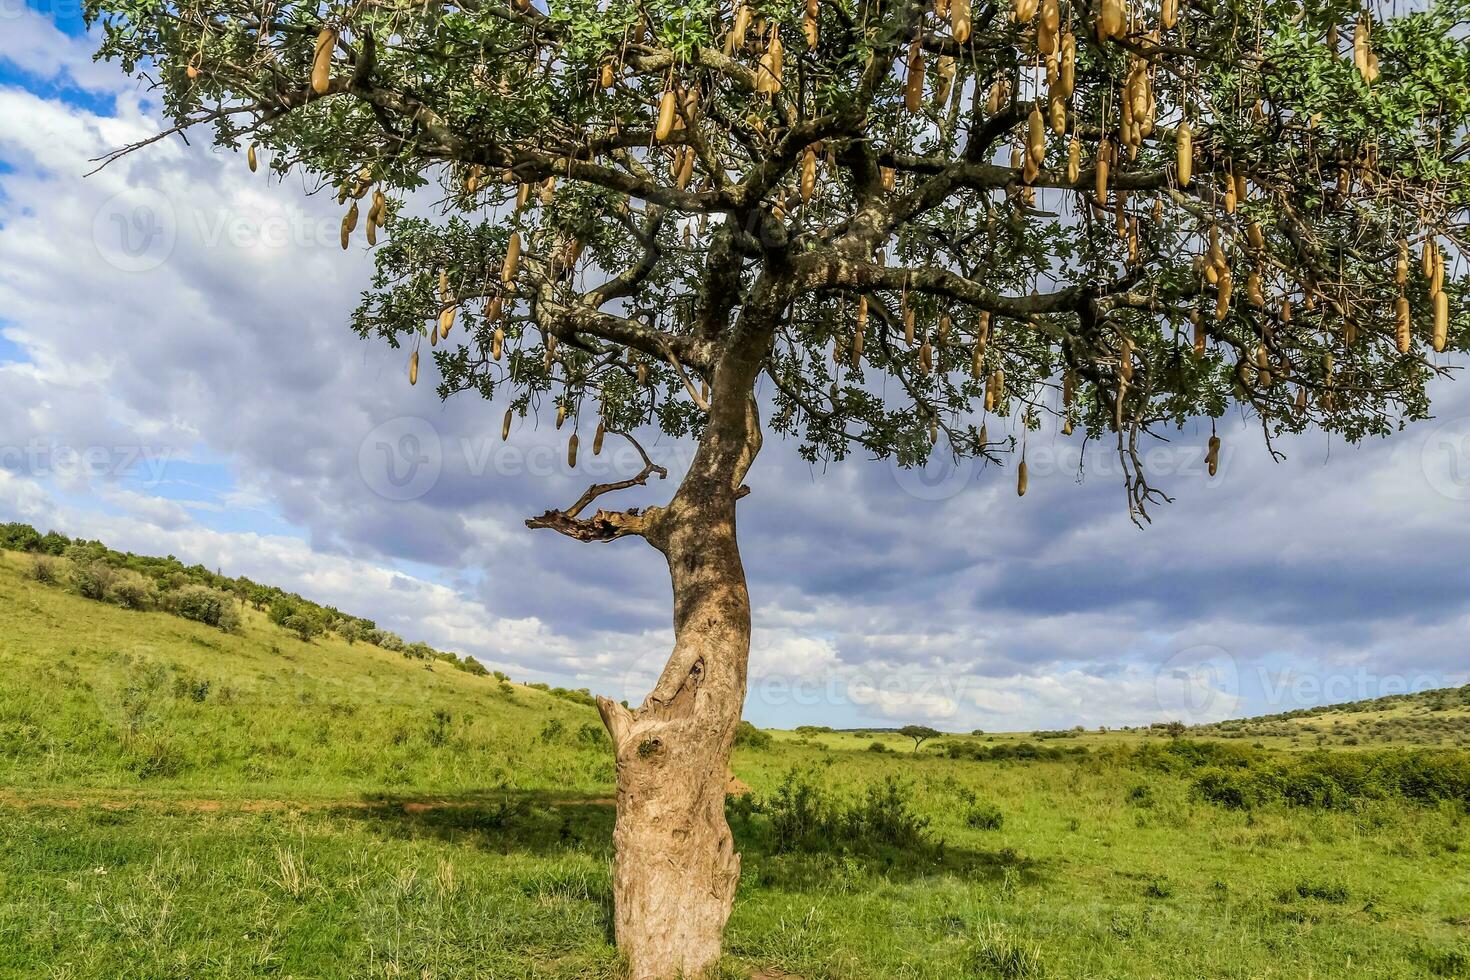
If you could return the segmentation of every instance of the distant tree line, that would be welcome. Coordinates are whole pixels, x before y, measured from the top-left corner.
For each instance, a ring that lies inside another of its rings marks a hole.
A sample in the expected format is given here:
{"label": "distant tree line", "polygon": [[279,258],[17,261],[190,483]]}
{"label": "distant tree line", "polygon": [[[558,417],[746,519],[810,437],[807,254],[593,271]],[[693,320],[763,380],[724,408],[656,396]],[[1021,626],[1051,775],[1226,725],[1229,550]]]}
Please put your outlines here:
{"label": "distant tree line", "polygon": [[[0,548],[32,555],[31,576],[42,583],[63,587],[86,598],[136,610],[166,612],[232,632],[240,628],[240,609],[248,606],[265,613],[268,621],[306,642],[331,633],[351,645],[360,641],[414,659],[443,662],[480,677],[491,673],[476,660],[418,642],[409,643],[395,633],[378,628],[373,620],[351,615],[278,588],[258,583],[244,576],[229,577],[200,565],[186,565],[174,556],[158,557],[115,551],[99,541],[70,538],[53,530],[43,534],[27,523],[0,523]],[[497,679],[508,681],[506,675],[496,672]]]}

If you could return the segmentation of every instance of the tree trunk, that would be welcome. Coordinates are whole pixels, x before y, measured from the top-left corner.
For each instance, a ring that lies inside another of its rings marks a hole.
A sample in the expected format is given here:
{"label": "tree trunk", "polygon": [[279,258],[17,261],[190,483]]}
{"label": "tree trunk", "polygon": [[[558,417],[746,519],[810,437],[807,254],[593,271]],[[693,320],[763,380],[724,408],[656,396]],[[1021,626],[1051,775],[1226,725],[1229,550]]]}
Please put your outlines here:
{"label": "tree trunk", "polygon": [[613,884],[616,938],[629,963],[633,980],[664,980],[705,975],[720,958],[722,933],[732,907],[741,868],[724,812],[730,751],[745,699],[751,626],[750,603],[736,537],[735,509],[741,480],[760,444],[753,403],[748,418],[723,440],[719,432],[708,432],[689,474],[667,509],[650,509],[645,537],[666,555],[673,587],[675,647],[654,690],[635,712],[603,697],[597,703],[614,742],[617,764],[617,806]]}
{"label": "tree trunk", "polygon": [[598,703],[614,741],[617,760],[617,807],[613,885],[617,942],[629,961],[633,980],[697,977],[712,967],[720,956],[722,933],[732,907],[740,866],[724,811],[729,756],[744,700],[750,633],[750,604],[736,540],[733,493],[726,500],[684,510],[677,501],[665,517],[667,556],[674,590],[675,648],[656,688],[636,713],[603,698]]}

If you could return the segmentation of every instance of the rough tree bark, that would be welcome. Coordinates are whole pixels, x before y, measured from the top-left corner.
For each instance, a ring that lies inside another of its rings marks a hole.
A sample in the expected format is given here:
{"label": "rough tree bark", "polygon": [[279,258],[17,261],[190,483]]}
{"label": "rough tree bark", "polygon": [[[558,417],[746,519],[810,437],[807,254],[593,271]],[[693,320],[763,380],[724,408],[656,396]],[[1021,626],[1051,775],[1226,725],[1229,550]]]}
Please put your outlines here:
{"label": "rough tree bark", "polygon": [[612,737],[617,765],[617,808],[613,884],[617,943],[628,959],[633,980],[702,976],[720,957],[722,933],[732,907],[741,867],[724,811],[729,757],[745,698],[751,627],[750,603],[736,536],[736,504],[744,475],[759,448],[760,434],[753,402],[748,402],[739,427],[723,430],[713,425],[706,433],[690,471],[668,507],[647,511],[643,536],[667,557],[673,590],[675,646],[656,686],[636,712],[603,697],[598,705]]}

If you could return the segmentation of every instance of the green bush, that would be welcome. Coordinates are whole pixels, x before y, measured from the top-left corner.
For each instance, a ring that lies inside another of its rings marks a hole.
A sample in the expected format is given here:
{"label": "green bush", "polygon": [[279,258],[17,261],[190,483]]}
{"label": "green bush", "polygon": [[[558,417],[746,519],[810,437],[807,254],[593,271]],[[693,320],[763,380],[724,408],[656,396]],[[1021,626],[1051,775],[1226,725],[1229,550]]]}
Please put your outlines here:
{"label": "green bush", "polygon": [[835,796],[819,782],[814,772],[791,769],[771,796],[752,801],[751,811],[768,818],[774,852],[869,849],[884,846],[911,851],[934,846],[927,818],[913,811],[911,788],[892,777],[866,787],[861,795],[852,801]]}
{"label": "green bush", "polygon": [[159,596],[157,587],[152,581],[135,572],[123,571],[117,574],[107,587],[106,600],[122,607],[137,610],[149,610],[157,606]]}
{"label": "green bush", "polygon": [[35,554],[32,558],[28,567],[28,573],[32,579],[42,584],[53,585],[59,582],[66,573],[62,560],[52,556],[41,554]]}
{"label": "green bush", "polygon": [[769,733],[756,727],[750,721],[742,720],[738,723],[734,741],[734,745],[757,749],[764,749],[770,746],[773,740]]}
{"label": "green bush", "polygon": [[88,560],[67,559],[71,562],[69,588],[82,597],[96,601],[106,601],[108,590],[117,576],[117,571],[101,560]]}
{"label": "green bush", "polygon": [[867,748],[867,751],[878,754],[886,753],[890,751],[888,747],[881,741],[872,741]]}
{"label": "green bush", "polygon": [[966,815],[966,824],[972,828],[979,830],[998,830],[1004,825],[1004,815],[993,803],[981,802],[971,806]]}
{"label": "green bush", "polygon": [[225,632],[231,632],[239,627],[239,619],[232,596],[204,586],[186,586],[170,594],[167,601],[170,610],[181,617],[216,627]]}

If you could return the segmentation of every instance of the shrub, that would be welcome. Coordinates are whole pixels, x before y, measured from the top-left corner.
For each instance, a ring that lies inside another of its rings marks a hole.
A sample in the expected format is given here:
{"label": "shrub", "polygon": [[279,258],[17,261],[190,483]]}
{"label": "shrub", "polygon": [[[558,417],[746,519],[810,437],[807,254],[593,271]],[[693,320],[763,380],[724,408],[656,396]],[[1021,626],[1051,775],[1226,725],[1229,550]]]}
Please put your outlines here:
{"label": "shrub", "polygon": [[170,595],[168,600],[171,610],[181,617],[216,627],[228,633],[238,628],[239,619],[231,596],[204,586],[191,585],[183,587]]}
{"label": "shrub", "polygon": [[60,559],[48,555],[38,554],[33,556],[28,568],[29,574],[32,579],[43,584],[52,585],[56,584],[65,573],[65,569]]}
{"label": "shrub", "polygon": [[324,626],[320,618],[309,611],[303,609],[292,613],[284,618],[279,625],[291,632],[295,633],[299,639],[305,642],[309,642],[324,631]]}
{"label": "shrub", "polygon": [[156,585],[150,580],[135,572],[123,571],[118,573],[108,587],[106,593],[106,600],[128,609],[145,610],[154,608],[158,601],[158,591]]}
{"label": "shrub", "polygon": [[974,829],[987,831],[1000,829],[1004,822],[1004,815],[993,803],[981,802],[971,806],[966,815],[966,824]]}
{"label": "shrub", "polygon": [[479,661],[467,656],[458,661],[456,665],[458,669],[476,676],[488,676],[489,672]]}
{"label": "shrub", "polygon": [[70,576],[70,589],[80,596],[97,601],[105,601],[108,589],[118,574],[113,568],[100,560],[88,560],[79,562],[73,561]]}
{"label": "shrub", "polygon": [[810,847],[819,835],[833,833],[837,830],[833,803],[811,777],[791,769],[771,797],[759,800],[755,809],[769,818],[773,837],[773,850],[778,853],[787,852],[803,846]]}
{"label": "shrub", "polygon": [[791,769],[771,796],[752,802],[752,810],[769,818],[775,852],[782,853],[798,849],[817,850],[869,848],[881,845],[910,851],[933,846],[928,818],[914,813],[911,802],[912,789],[891,776],[880,784],[869,785],[858,799],[847,802],[835,797],[817,781],[814,773]]}
{"label": "shrub", "polygon": [[844,815],[848,833],[859,839],[872,843],[881,843],[904,849],[918,848],[930,843],[929,818],[915,814],[911,804],[911,790],[890,775],[882,784],[868,786],[863,795]]}
{"label": "shrub", "polygon": [[30,552],[38,551],[41,543],[41,536],[35,528],[27,524],[15,523],[0,524],[0,548],[17,551]]}
{"label": "shrub", "polygon": [[756,727],[749,721],[742,720],[738,723],[734,741],[734,745],[758,749],[763,749],[769,747],[773,739],[769,733]]}
{"label": "shrub", "polygon": [[565,725],[560,719],[552,719],[546,723],[540,734],[540,738],[543,742],[550,743],[559,740],[565,731]]}
{"label": "shrub", "polygon": [[881,741],[873,741],[868,746],[867,751],[880,754],[890,752],[889,748]]}
{"label": "shrub", "polygon": [[1132,805],[1142,808],[1149,808],[1153,806],[1155,801],[1153,787],[1147,783],[1139,783],[1130,788],[1127,795],[1127,801]]}
{"label": "shrub", "polygon": [[607,742],[605,729],[601,726],[590,723],[585,723],[578,729],[577,738],[580,743],[591,746],[602,746]]}
{"label": "shrub", "polygon": [[447,743],[449,735],[449,729],[452,722],[452,714],[447,709],[439,708],[434,710],[431,716],[431,723],[426,731],[426,739],[431,746],[440,747]]}

